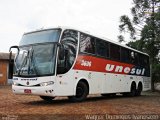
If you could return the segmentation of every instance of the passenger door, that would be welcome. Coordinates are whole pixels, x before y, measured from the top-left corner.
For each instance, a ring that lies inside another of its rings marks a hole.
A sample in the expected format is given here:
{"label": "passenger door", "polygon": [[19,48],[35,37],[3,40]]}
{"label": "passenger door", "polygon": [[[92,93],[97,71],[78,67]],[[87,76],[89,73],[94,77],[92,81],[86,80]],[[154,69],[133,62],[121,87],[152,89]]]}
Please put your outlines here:
{"label": "passenger door", "polygon": [[71,69],[75,61],[78,45],[78,32],[73,30],[65,30],[63,33],[63,34],[61,38],[61,42],[60,40],[61,46],[62,44],[65,52],[64,59],[65,60],[62,60],[58,59],[57,64],[57,83],[59,87],[60,88],[57,88],[59,92],[59,94],[64,95],[73,95],[74,93],[74,86],[73,88],[74,80],[74,71]]}

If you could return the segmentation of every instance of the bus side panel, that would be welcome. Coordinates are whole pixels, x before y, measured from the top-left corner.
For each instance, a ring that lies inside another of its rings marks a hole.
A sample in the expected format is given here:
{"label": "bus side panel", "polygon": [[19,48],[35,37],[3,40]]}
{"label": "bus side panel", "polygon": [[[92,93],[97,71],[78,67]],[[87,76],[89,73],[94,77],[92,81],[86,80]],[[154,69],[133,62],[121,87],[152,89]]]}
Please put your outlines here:
{"label": "bus side panel", "polygon": [[102,93],[119,93],[126,92],[130,92],[131,85],[133,81],[136,83],[136,87],[137,87],[139,82],[141,81],[143,85],[143,77],[141,76],[134,76],[128,75],[114,74],[108,73],[107,72],[106,77],[102,84]]}
{"label": "bus side panel", "polygon": [[101,93],[102,89],[103,82],[105,79],[105,74],[101,72],[91,72],[90,86],[90,93],[92,94],[96,94]]}
{"label": "bus side panel", "polygon": [[78,81],[77,82],[76,81],[74,85],[75,89],[74,87],[74,92],[76,92],[76,87],[79,81],[83,79],[87,81],[89,85],[89,94],[96,94],[101,93],[102,89],[102,83],[105,78],[105,77],[104,73],[99,72],[95,72],[82,70],[75,70],[75,76],[76,76]]}
{"label": "bus side panel", "polygon": [[102,82],[104,81],[105,77],[104,73],[99,72],[95,72],[82,70],[71,70],[65,74],[57,75],[56,78],[56,93],[54,93],[58,96],[72,96],[76,94],[76,87],[79,81],[82,80],[82,79],[87,81],[89,85],[89,94],[94,94],[101,93],[102,91]]}
{"label": "bus side panel", "polygon": [[106,76],[105,80],[104,80],[102,85],[103,87],[102,93],[111,93],[124,92],[128,92],[130,89],[130,85],[129,85],[131,81],[129,80],[128,79],[128,75],[124,75],[116,74],[107,73]]}
{"label": "bus side panel", "polygon": [[65,74],[61,74],[56,76],[56,94],[55,92],[56,96],[70,96],[74,95],[74,87],[75,79],[74,81],[75,77],[74,76],[75,72],[72,70],[71,70]]}
{"label": "bus side panel", "polygon": [[88,82],[89,86],[89,94],[114,93],[130,92],[130,88],[133,81],[136,83],[136,87],[138,87],[138,83],[141,82],[142,82],[143,87],[143,91],[149,90],[150,88],[150,79],[149,77],[139,76],[127,75],[115,74],[107,73],[97,72],[78,70],[71,70],[67,73],[62,75],[58,75],[56,81],[57,86],[56,87],[56,95],[59,96],[71,96],[76,94],[76,87],[79,81],[83,79],[84,79]]}
{"label": "bus side panel", "polygon": [[78,70],[71,70],[65,74],[57,75],[56,80],[56,93],[54,93],[58,96],[72,96],[76,94],[76,87],[79,81],[82,80],[82,79],[87,81],[89,85],[89,94],[96,94],[101,93],[102,89],[102,82],[105,78],[104,73],[88,71]]}

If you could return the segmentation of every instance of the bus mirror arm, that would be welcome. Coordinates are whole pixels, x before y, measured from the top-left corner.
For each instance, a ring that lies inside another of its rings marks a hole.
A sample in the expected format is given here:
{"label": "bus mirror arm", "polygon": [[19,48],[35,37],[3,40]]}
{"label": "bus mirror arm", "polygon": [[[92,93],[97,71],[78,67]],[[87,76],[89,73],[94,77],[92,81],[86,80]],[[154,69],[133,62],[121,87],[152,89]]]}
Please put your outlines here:
{"label": "bus mirror arm", "polygon": [[19,54],[19,47],[17,46],[11,46],[9,50],[10,54],[9,57],[9,61],[11,64],[12,54],[12,50],[10,49],[16,48],[18,51]]}
{"label": "bus mirror arm", "polygon": [[11,46],[9,50],[10,53],[12,48],[16,48],[18,51],[19,53],[19,47],[17,46]]}

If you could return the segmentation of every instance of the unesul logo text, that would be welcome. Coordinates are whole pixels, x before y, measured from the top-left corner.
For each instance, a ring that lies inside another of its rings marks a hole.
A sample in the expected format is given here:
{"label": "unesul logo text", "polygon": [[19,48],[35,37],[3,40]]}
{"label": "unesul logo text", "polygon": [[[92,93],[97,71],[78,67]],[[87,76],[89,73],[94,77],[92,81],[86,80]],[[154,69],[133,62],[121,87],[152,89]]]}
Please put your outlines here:
{"label": "unesul logo text", "polygon": [[107,64],[105,69],[107,70],[105,71],[112,72],[120,73],[124,73],[129,74],[127,73],[139,75],[144,75],[145,71],[144,67],[143,69],[139,69],[127,67],[115,65],[109,64]]}

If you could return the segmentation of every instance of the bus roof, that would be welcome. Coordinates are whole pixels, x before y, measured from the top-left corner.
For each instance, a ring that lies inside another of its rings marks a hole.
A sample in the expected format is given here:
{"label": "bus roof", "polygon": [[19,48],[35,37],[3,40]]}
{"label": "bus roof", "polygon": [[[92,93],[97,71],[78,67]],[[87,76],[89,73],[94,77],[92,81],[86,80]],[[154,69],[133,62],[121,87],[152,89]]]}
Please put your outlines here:
{"label": "bus roof", "polygon": [[119,43],[115,41],[109,39],[101,36],[91,34],[90,32],[84,30],[80,30],[72,27],[67,27],[57,26],[59,27],[47,28],[43,29],[45,28],[43,28],[33,31],[25,33],[23,34],[27,34],[36,32],[48,30],[57,29],[62,29],[62,31],[66,29],[69,29],[78,31],[89,35],[97,38],[102,39],[109,42],[117,45],[123,47],[134,51],[145,55],[150,56],[148,54],[137,50],[127,46]]}

